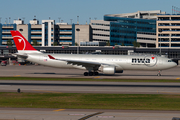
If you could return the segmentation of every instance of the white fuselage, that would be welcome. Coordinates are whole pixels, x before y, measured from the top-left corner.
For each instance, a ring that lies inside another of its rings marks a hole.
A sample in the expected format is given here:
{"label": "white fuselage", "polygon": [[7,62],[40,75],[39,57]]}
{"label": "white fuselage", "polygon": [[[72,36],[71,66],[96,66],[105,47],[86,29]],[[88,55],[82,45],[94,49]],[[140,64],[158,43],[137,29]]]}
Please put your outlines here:
{"label": "white fuselage", "polygon": [[54,60],[49,58],[48,55],[52,55],[54,57],[58,59],[64,59],[80,61],[84,61],[95,62],[105,64],[109,64],[114,65],[116,66],[116,70],[162,70],[171,68],[177,66],[177,64],[170,59],[164,57],[156,56],[144,56],[126,55],[108,55],[90,54],[49,54],[43,53],[39,54],[33,53],[29,53],[27,58],[26,60],[37,63],[42,65],[54,67],[65,68],[69,68],[86,69],[86,68],[80,65],[67,64],[67,62],[65,61]]}

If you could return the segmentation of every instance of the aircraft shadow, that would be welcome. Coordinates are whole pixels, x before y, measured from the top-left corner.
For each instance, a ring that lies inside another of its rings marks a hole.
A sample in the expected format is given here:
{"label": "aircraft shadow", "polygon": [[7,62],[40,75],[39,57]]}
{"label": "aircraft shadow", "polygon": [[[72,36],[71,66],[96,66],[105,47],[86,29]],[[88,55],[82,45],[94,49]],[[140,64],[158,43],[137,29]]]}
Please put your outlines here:
{"label": "aircraft shadow", "polygon": [[[36,73],[26,73],[29,74],[40,74],[44,75],[42,74],[49,75],[67,75],[72,76],[70,75],[82,76],[80,77],[84,76],[82,72],[82,74],[74,73],[57,73],[51,72],[53,73],[49,72],[42,73],[38,72],[34,72]],[[100,75],[94,75],[97,76],[122,76],[122,74],[108,75],[100,73],[98,74]]]}
{"label": "aircraft shadow", "polygon": [[27,73],[30,74],[47,74],[51,75],[49,74],[56,75],[81,75],[79,74],[67,73],[46,73],[48,72],[43,73],[39,73],[35,72],[37,73]]}
{"label": "aircraft shadow", "polygon": [[[145,75],[146,74],[141,75],[133,74],[124,74],[121,76],[157,76],[157,74]],[[166,76],[166,77],[170,76],[173,77],[171,76],[175,77],[175,76],[179,77],[179,75],[166,75],[168,74],[164,75],[166,74],[161,74],[161,76]]]}
{"label": "aircraft shadow", "polygon": [[[40,74],[44,75],[42,74],[47,75],[68,75],[69,77],[73,75],[80,76],[80,77],[84,76],[82,72],[82,74],[74,73],[61,73],[47,72],[42,73],[38,72],[34,72],[36,73],[26,73],[29,74]],[[123,77],[128,76],[126,77],[131,76],[157,76],[157,74],[146,75],[146,74],[141,75],[139,74],[122,74],[124,73],[120,74],[117,74],[117,73],[113,75],[110,75],[99,73],[99,75],[94,75],[97,76],[125,76]],[[165,74],[167,75],[163,74],[162,73],[162,78],[163,76],[168,77],[168,76],[171,77],[180,77],[179,75],[169,75]]]}

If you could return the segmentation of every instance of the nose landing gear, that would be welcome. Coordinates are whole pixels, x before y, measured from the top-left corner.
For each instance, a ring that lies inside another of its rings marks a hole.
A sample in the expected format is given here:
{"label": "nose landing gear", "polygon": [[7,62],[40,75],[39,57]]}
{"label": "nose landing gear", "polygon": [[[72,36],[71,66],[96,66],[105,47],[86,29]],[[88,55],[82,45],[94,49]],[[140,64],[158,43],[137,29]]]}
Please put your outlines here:
{"label": "nose landing gear", "polygon": [[159,69],[157,76],[161,76],[161,72],[160,74],[161,71]]}

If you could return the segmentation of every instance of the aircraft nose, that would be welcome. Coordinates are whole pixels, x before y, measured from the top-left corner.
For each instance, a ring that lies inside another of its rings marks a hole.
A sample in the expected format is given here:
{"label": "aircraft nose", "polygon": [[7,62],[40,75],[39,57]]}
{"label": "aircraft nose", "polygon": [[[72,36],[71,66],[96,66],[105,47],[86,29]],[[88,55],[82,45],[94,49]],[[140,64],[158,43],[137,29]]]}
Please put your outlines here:
{"label": "aircraft nose", "polygon": [[178,64],[178,60],[173,60],[173,61],[177,66]]}
{"label": "aircraft nose", "polygon": [[175,62],[173,62],[173,67],[177,66],[178,64]]}

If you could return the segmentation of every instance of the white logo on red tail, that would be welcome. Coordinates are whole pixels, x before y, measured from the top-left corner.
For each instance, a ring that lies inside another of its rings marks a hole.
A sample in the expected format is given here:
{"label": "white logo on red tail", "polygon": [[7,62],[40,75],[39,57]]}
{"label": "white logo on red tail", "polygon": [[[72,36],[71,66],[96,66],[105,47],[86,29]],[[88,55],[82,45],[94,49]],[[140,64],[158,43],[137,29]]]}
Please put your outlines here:
{"label": "white logo on red tail", "polygon": [[18,40],[21,44],[22,39],[18,39]]}
{"label": "white logo on red tail", "polygon": [[[20,36],[14,36],[12,37],[17,39],[19,43],[18,44],[18,48],[21,50],[25,50],[26,46],[26,43],[24,39]],[[22,43],[22,41],[23,41],[23,42]]]}

